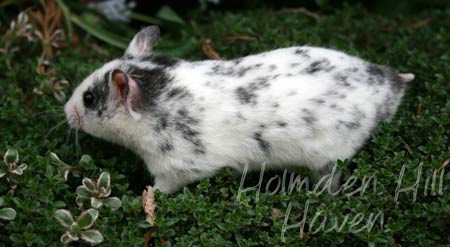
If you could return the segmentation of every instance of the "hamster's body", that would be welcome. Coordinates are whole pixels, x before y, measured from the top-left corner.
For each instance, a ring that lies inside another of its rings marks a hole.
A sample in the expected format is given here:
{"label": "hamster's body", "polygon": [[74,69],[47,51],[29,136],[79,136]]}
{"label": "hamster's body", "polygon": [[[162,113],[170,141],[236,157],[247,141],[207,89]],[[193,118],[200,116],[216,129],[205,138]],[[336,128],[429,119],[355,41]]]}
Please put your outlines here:
{"label": "hamster's body", "polygon": [[[85,113],[105,121],[83,121],[83,117],[78,116],[79,127],[91,134],[125,146],[134,151],[144,160],[155,179],[155,187],[164,192],[170,193],[191,182],[216,175],[223,167],[232,167],[241,171],[247,163],[250,169],[259,169],[263,163],[269,168],[306,167],[319,174],[326,173],[337,160],[351,159],[370,136],[380,121],[388,121],[394,116],[403,95],[406,82],[413,79],[413,74],[398,74],[395,70],[385,66],[376,65],[334,50],[304,46],[279,49],[228,61],[213,60],[194,62],[170,59],[155,55],[137,56],[130,47],[124,57],[108,63],[87,78],[75,92],[73,98],[80,97],[86,90],[97,92],[97,105],[91,109],[87,107]],[[114,99],[114,85],[115,70],[119,70],[130,85],[125,94],[122,107]],[[80,111],[70,100],[66,107],[69,122],[74,112]],[[137,95],[128,108],[126,103],[128,94]]]}

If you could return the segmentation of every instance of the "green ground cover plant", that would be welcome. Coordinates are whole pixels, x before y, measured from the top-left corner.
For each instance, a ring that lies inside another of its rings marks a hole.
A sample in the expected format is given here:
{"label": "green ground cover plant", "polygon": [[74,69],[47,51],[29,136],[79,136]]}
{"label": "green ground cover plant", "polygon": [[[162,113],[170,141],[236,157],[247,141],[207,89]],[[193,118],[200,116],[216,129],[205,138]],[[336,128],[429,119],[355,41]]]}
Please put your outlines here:
{"label": "green ground cover plant", "polygon": [[[416,78],[408,89],[401,107],[394,121],[380,127],[352,162],[353,171],[342,160],[338,166],[351,180],[345,184],[345,190],[333,197],[312,188],[289,189],[290,172],[270,172],[264,173],[260,194],[257,190],[242,191],[258,184],[260,173],[247,174],[241,186],[242,175],[226,169],[222,175],[193,184],[172,195],[155,192],[156,216],[154,225],[147,224],[139,195],[152,181],[142,162],[131,152],[68,128],[64,123],[63,107],[65,100],[81,80],[101,64],[123,53],[120,49],[105,44],[86,34],[77,44],[69,43],[62,47],[54,47],[54,55],[45,62],[41,60],[42,47],[33,35],[33,27],[16,21],[16,31],[11,31],[9,24],[1,25],[2,34],[0,60],[0,153],[6,155],[0,166],[0,213],[5,211],[5,217],[0,216],[0,246],[62,246],[61,241],[77,246],[87,246],[98,241],[100,246],[230,246],[448,246],[450,242],[450,173],[447,166],[450,161],[450,52],[450,9],[424,10],[414,15],[386,17],[369,13],[363,7],[346,5],[329,13],[307,14],[260,9],[237,12],[212,12],[198,18],[200,23],[184,32],[177,39],[190,41],[180,54],[185,59],[207,59],[201,48],[205,38],[211,39],[211,46],[223,58],[228,59],[277,48],[305,44],[338,49],[377,63],[390,65],[402,71],[415,73]],[[163,35],[158,45],[175,41],[172,35]],[[303,179],[307,172],[298,175]]]}

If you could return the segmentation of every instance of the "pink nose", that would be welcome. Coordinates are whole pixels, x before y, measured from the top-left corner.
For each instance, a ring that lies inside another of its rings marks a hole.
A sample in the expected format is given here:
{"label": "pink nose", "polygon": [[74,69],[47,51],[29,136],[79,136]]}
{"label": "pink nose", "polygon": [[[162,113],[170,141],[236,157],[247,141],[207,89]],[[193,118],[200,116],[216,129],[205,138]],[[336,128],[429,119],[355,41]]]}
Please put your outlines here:
{"label": "pink nose", "polygon": [[72,111],[75,116],[75,118],[79,123],[80,119],[80,115],[77,109],[76,105],[75,104],[72,108]]}

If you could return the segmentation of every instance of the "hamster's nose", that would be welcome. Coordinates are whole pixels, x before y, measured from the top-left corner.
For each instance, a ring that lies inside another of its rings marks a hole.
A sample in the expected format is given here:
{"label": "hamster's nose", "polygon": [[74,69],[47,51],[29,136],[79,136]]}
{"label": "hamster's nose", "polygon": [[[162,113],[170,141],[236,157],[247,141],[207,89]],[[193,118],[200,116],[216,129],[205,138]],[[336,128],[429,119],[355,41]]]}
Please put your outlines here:
{"label": "hamster's nose", "polygon": [[79,123],[80,121],[80,115],[78,110],[75,104],[72,109],[73,112],[75,116],[75,118]]}

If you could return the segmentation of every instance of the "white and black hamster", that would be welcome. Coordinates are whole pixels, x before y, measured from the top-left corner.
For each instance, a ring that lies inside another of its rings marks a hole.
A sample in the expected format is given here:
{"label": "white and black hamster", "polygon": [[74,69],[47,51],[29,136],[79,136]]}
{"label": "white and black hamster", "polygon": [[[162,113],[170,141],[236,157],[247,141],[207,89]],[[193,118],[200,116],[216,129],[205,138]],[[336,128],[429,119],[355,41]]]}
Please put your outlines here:
{"label": "white and black hamster", "polygon": [[[250,170],[258,170],[263,163],[269,168],[306,167],[320,176],[326,174],[337,160],[350,159],[370,136],[379,122],[391,120],[396,112],[408,83],[414,79],[414,74],[402,74],[387,66],[377,65],[335,50],[306,46],[284,48],[226,61],[209,60],[193,62],[161,56],[153,53],[152,48],[159,35],[159,29],[152,25],[137,33],[123,56],[107,63],[87,77],[76,89],[64,108],[70,127],[81,129],[92,135],[121,145],[133,151],[143,159],[155,180],[155,189],[168,193],[174,192],[186,184],[216,175],[223,167],[231,167],[241,171],[247,163]],[[336,182],[340,173],[336,173]]]}

